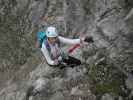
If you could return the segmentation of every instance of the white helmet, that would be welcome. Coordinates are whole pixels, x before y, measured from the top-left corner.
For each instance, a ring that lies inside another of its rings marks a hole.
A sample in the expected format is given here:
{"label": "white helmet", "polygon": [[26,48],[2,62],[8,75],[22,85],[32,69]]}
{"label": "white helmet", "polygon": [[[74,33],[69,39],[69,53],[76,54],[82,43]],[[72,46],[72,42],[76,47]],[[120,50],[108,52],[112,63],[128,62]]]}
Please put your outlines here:
{"label": "white helmet", "polygon": [[55,27],[50,26],[50,28],[49,26],[46,30],[46,36],[49,37],[57,37],[58,36],[57,31]]}

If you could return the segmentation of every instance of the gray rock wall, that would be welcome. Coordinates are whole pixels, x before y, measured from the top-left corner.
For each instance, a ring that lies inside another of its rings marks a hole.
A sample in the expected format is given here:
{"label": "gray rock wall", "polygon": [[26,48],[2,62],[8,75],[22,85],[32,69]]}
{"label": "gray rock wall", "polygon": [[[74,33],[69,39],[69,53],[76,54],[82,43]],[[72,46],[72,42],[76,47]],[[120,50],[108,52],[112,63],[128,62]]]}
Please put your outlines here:
{"label": "gray rock wall", "polygon": [[[58,86],[55,84],[49,87],[50,92],[46,91],[50,97],[46,97],[46,100],[52,100],[56,97],[59,100],[70,100],[77,99],[81,100],[84,99],[92,98],[91,100],[98,98],[103,95],[102,99],[110,98],[107,100],[112,100],[112,98],[117,98],[122,96],[123,100],[130,100],[132,97],[132,92],[128,93],[128,89],[123,90],[126,95],[125,97],[120,93],[121,89],[119,85],[124,86],[123,79],[125,82],[126,77],[122,75],[128,72],[132,73],[133,69],[133,61],[132,63],[133,55],[133,26],[133,1],[131,0],[0,0],[0,80],[0,90],[1,88],[0,96],[0,100],[23,100],[26,94],[26,90],[33,81],[40,77],[50,77],[50,83],[55,82],[61,82],[62,86]],[[62,74],[60,71],[54,70],[48,67],[43,63],[44,59],[39,56],[34,50],[34,48],[36,37],[36,31],[43,30],[50,25],[56,26],[60,34],[67,37],[74,38],[84,35],[92,35],[95,41],[94,44],[82,50],[84,60],[89,64],[80,67],[76,69],[68,69],[64,72],[67,76],[60,78]],[[79,77],[88,77],[84,80],[80,80],[78,84],[70,86],[70,87],[64,84],[74,84],[75,80],[78,80]],[[43,96],[38,95],[32,99],[38,98],[40,100],[44,97],[44,93]],[[114,92],[115,96],[111,97],[108,93]],[[120,67],[114,67],[116,62]],[[75,77],[77,77],[73,79],[74,78],[68,75],[70,74]],[[51,78],[52,76],[56,76],[56,78]],[[131,84],[129,79],[127,83]],[[100,83],[108,83],[102,85]],[[88,95],[86,91],[90,91]],[[85,66],[85,69],[81,68]],[[76,92],[80,94],[78,96]],[[57,90],[57,93],[54,92]],[[63,93],[60,92],[63,91]]]}

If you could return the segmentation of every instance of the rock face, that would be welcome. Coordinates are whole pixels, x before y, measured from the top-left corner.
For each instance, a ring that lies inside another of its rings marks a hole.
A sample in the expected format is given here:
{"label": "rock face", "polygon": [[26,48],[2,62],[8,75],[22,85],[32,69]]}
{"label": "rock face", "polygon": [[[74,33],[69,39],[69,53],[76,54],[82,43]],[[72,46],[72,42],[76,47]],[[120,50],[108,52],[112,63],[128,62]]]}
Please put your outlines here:
{"label": "rock face", "polygon": [[[95,100],[100,98],[102,100],[112,100],[120,98],[124,100],[132,100],[133,96],[133,92],[132,83],[133,77],[131,76],[133,73],[133,61],[132,63],[133,55],[133,26],[133,1],[131,0],[0,0],[0,100],[57,100]],[[45,30],[48,25],[56,26],[58,30],[60,35],[66,36],[72,38],[76,38],[80,36],[84,36],[89,35],[93,36],[95,42],[86,47],[80,49],[74,52],[74,56],[83,60],[86,64],[72,68],[68,67],[63,69],[49,67],[45,62],[43,56],[39,51],[34,49],[35,40],[36,36],[36,32],[40,30]]]}

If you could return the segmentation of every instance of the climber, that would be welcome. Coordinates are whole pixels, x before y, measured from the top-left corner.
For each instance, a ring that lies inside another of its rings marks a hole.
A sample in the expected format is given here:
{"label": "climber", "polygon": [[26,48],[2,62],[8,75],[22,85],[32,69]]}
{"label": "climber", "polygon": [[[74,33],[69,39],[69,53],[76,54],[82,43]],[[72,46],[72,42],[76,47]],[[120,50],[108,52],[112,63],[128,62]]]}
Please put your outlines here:
{"label": "climber", "polygon": [[[57,66],[61,64],[61,62],[64,64],[69,65],[67,66],[72,65],[74,65],[70,67],[73,67],[81,64],[81,61],[80,60],[68,55],[64,53],[60,47],[60,43],[63,43],[76,45],[78,46],[77,44],[87,43],[88,42],[92,43],[93,42],[93,38],[92,37],[77,39],[71,39],[65,38],[61,36],[59,36],[57,31],[55,27],[51,26],[47,28],[46,31],[47,32],[41,32],[42,35],[43,33],[43,37],[45,37],[45,39],[42,39],[44,40],[38,39],[38,40],[36,44],[37,49],[39,47],[40,47],[42,52],[45,57],[46,60],[49,65],[53,66]],[[44,34],[45,34],[47,35],[45,36]],[[39,42],[40,40],[42,41],[40,42]],[[76,47],[75,45],[74,49]]]}

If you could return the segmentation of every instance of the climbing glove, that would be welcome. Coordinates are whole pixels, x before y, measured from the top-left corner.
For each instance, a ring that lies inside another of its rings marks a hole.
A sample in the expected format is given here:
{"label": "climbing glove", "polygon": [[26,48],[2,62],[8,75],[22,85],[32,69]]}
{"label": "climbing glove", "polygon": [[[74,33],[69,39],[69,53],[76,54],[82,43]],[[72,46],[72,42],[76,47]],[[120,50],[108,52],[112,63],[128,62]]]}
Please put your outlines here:
{"label": "climbing glove", "polygon": [[93,37],[89,36],[87,37],[85,37],[84,42],[93,43],[94,42]]}

